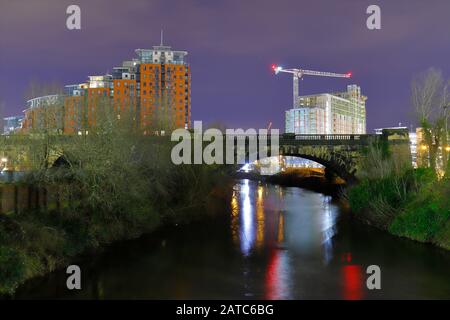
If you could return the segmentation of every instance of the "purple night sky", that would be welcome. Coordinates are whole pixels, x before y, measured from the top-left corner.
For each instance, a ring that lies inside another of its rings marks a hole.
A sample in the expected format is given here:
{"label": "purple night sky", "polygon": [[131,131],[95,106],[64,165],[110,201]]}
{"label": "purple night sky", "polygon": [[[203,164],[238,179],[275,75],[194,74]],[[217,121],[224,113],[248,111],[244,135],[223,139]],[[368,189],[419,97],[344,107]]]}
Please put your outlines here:
{"label": "purple night sky", "polygon": [[[269,67],[274,63],[287,67],[301,67],[314,70],[338,72],[352,71],[354,76],[352,80],[307,77],[300,84],[301,94],[344,90],[347,84],[357,83],[368,97],[367,106],[368,131],[379,126],[410,125],[412,116],[409,100],[410,82],[414,75],[432,66],[440,69],[449,77],[450,41],[450,0],[391,0],[387,1],[363,0],[177,0],[0,0],[0,98],[6,106],[4,115],[20,114],[24,107],[23,96],[29,82],[34,79],[46,82],[56,81],[65,84],[84,82],[88,75],[104,74],[125,60],[135,57],[133,49],[150,47],[159,44],[160,28],[164,29],[165,43],[174,49],[189,51],[188,59],[192,69],[192,119],[213,122],[219,121],[230,127],[245,127],[264,128],[270,120],[274,126],[284,130],[284,111],[292,105],[292,79],[288,74],[273,75]],[[82,30],[70,31],[66,29],[66,7],[71,4],[80,5],[82,13]],[[366,28],[366,9],[371,3],[381,6],[382,30],[371,31]]]}

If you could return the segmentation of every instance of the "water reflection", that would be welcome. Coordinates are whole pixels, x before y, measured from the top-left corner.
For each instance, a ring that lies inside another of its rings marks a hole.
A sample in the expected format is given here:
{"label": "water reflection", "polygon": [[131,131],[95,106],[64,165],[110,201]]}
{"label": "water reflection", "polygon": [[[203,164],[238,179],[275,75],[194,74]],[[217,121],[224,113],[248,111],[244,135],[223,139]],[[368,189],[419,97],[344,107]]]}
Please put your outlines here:
{"label": "water reflection", "polygon": [[322,222],[321,220],[322,230],[322,240],[324,256],[323,257],[324,263],[327,264],[332,260],[333,256],[333,237],[336,233],[336,229],[337,210],[332,208],[330,204],[331,197],[323,195],[323,213],[321,214]]}
{"label": "water reflection", "polygon": [[[320,255],[325,264],[329,263],[333,257],[333,237],[337,231],[335,227],[338,211],[330,205],[331,197],[316,194],[315,198],[305,194],[304,190],[294,188],[286,189],[276,186],[269,186],[244,179],[240,184],[236,185],[231,202],[232,212],[231,227],[233,240],[239,247],[243,257],[250,258],[255,250],[264,253],[265,249],[268,260],[265,275],[265,297],[269,299],[285,299],[292,298],[290,283],[293,271],[297,266],[292,264],[290,253],[313,255]],[[248,269],[244,267],[244,276],[249,276]],[[299,203],[299,199],[304,199],[306,203]],[[266,192],[275,188],[275,192]]]}
{"label": "water reflection", "polygon": [[361,266],[357,265],[346,265],[342,267],[343,299],[350,300],[359,300],[363,298],[363,276]]}
{"label": "water reflection", "polygon": [[276,299],[293,299],[291,287],[292,285],[291,279],[292,275],[291,268],[291,262],[287,251],[283,250],[278,250],[274,249],[271,253],[268,264],[266,273],[265,282],[265,298],[273,300]]}
{"label": "water reflection", "polygon": [[259,251],[263,248],[264,244],[265,221],[264,212],[264,187],[260,185],[257,189],[256,210],[257,227],[256,238],[256,247]]}
{"label": "water reflection", "polygon": [[254,216],[253,207],[252,203],[250,199],[250,192],[249,181],[245,180],[242,186],[241,191],[242,214],[241,219],[241,230],[240,234],[241,244],[241,249],[244,256],[248,256],[253,246],[255,238],[255,233]]}
{"label": "water reflection", "polygon": [[[275,188],[276,192],[268,193],[265,185],[244,180],[236,186],[231,200],[232,214],[231,229],[234,242],[239,244],[244,257],[250,255],[254,247],[258,250],[266,246],[282,248],[286,246],[305,252],[315,252],[318,246],[322,248],[323,261],[327,264],[333,257],[333,237],[336,233],[336,223],[338,216],[338,210],[335,206],[330,204],[332,199],[328,196],[316,194],[316,197],[304,196],[304,190],[292,188],[287,192],[280,187],[269,186],[269,188]],[[298,204],[299,197],[305,199],[304,203]],[[285,230],[286,221],[289,221],[289,229]],[[285,235],[289,234],[288,240]]]}
{"label": "water reflection", "polygon": [[[66,287],[66,272],[62,270],[21,291],[17,297],[28,298],[48,298],[163,299],[240,299],[244,298],[289,299],[446,298],[450,298],[450,256],[444,252],[408,241],[402,241],[375,229],[367,227],[345,218],[340,208],[330,197],[298,188],[285,188],[246,180],[242,180],[234,186],[230,212],[227,205],[220,208],[213,221],[164,229],[137,240],[111,246],[104,255],[80,265],[85,275],[82,291],[68,291]],[[370,291],[365,287],[367,265],[378,264],[383,272],[383,286],[381,292]]]}

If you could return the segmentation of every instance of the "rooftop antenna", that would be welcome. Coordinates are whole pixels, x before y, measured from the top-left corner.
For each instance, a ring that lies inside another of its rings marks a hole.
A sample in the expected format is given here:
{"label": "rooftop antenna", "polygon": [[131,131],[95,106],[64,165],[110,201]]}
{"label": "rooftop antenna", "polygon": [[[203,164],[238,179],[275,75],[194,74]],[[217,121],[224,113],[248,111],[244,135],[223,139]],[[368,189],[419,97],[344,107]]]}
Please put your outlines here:
{"label": "rooftop antenna", "polygon": [[161,33],[160,37],[161,39],[160,46],[163,46],[163,29],[161,29]]}

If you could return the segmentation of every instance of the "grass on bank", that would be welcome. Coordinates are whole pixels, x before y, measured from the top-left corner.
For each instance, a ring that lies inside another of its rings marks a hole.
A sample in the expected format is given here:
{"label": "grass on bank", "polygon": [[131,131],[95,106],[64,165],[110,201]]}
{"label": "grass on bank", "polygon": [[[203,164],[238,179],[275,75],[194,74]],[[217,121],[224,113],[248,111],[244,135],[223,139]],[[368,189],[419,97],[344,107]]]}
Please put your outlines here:
{"label": "grass on bank", "polygon": [[450,179],[446,177],[439,179],[431,168],[421,168],[415,169],[398,166],[392,158],[380,151],[372,150],[369,154],[365,168],[360,183],[350,188],[347,195],[351,207],[358,218],[368,223],[387,230],[392,234],[423,242],[431,243],[450,250]]}

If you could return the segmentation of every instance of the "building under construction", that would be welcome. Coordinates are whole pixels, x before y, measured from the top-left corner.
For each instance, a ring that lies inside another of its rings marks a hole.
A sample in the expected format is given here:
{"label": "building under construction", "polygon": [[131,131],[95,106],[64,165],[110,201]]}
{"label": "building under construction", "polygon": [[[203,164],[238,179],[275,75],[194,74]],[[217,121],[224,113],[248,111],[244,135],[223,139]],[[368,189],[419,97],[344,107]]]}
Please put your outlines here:
{"label": "building under construction", "polygon": [[361,90],[359,86],[355,85],[348,85],[346,92],[330,93],[326,93],[311,95],[299,95],[299,81],[305,76],[311,76],[341,78],[348,79],[352,77],[352,72],[343,73],[339,73],[310,70],[299,68],[287,69],[280,66],[273,65],[272,68],[275,74],[285,73],[291,74],[293,78],[293,107],[285,112],[285,132],[299,134],[362,134],[366,133],[366,121],[365,102],[367,98],[361,94]]}
{"label": "building under construction", "polygon": [[347,85],[347,91],[334,93],[324,93],[312,95],[299,96],[297,106],[285,112],[285,133],[306,134],[366,134],[366,115],[365,102],[367,97],[361,94],[361,90],[359,86],[355,85]]}

